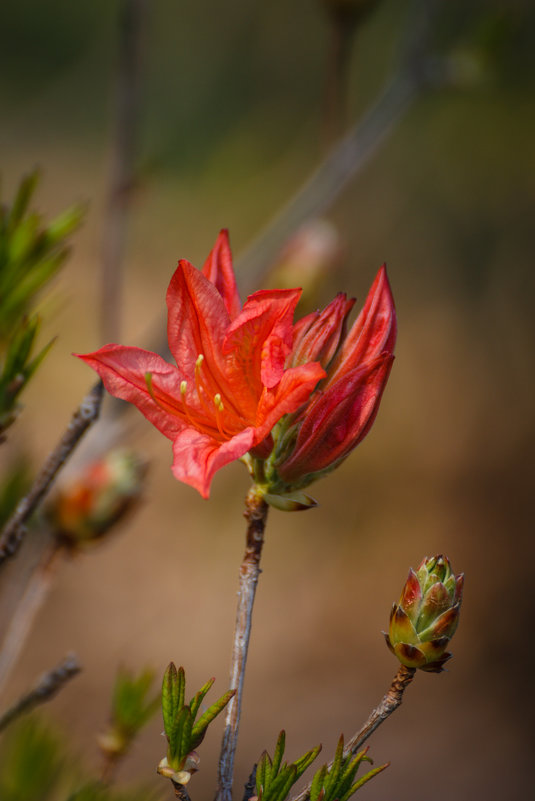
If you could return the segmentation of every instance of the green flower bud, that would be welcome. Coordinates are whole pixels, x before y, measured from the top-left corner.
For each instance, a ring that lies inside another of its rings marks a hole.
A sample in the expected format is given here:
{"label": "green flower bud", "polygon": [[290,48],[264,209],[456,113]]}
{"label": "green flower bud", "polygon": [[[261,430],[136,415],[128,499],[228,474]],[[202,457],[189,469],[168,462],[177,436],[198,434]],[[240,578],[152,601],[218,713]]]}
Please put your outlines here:
{"label": "green flower bud", "polygon": [[425,557],[416,572],[411,568],[399,602],[393,606],[390,618],[389,633],[385,634],[386,644],[404,666],[411,668],[418,668],[430,672],[441,672],[444,664],[452,655],[445,651],[457,627],[464,580],[464,575],[454,576],[449,559],[441,554],[431,558]]}

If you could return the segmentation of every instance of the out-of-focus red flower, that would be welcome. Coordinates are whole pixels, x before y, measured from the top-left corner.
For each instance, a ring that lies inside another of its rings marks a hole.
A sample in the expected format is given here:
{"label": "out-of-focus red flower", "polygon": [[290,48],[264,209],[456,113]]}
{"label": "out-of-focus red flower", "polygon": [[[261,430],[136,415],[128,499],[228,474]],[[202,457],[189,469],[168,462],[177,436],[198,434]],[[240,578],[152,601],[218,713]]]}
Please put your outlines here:
{"label": "out-of-focus red flower", "polygon": [[157,354],[137,348],[112,344],[80,357],[98,373],[111,394],[134,404],[152,424],[173,442],[173,472],[176,478],[196,488],[203,497],[208,497],[212,478],[218,469],[252,450],[254,454],[268,456],[273,444],[269,434],[281,416],[293,413],[304,404],[325,372],[319,363],[302,363],[285,367],[294,340],[293,315],[301,290],[267,290],[256,292],[241,306],[234,275],[227,231],[222,231],[201,272],[184,259],[180,261],[167,291],[169,347],[177,366],[167,363]]}
{"label": "out-of-focus red flower", "polygon": [[384,265],[375,278],[363,308],[350,330],[346,332],[346,320],[355,302],[341,293],[321,312],[315,312],[301,319],[294,327],[294,342],[287,363],[293,367],[312,361],[319,361],[327,373],[305,405],[294,414],[283,419],[274,433],[275,447],[266,464],[265,473],[270,493],[283,494],[302,488],[337,466],[367,434],[375,418],[394,358],[393,353],[396,337],[396,319],[394,303]]}
{"label": "out-of-focus red flower", "polygon": [[57,534],[63,542],[73,548],[94,542],[104,537],[140,499],[147,467],[146,462],[135,452],[122,449],[114,449],[92,462],[84,466],[68,481],[61,486],[47,507],[47,516]]}

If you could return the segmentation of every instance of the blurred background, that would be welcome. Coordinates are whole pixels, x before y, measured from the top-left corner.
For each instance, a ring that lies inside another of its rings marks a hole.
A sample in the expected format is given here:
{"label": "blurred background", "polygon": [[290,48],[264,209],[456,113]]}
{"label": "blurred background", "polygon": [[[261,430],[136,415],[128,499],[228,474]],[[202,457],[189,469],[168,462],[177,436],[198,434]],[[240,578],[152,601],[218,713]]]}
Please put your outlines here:
{"label": "blurred background", "polygon": [[[401,708],[370,740],[372,758],[392,766],[360,792],[367,799],[521,798],[531,788],[530,683],[533,667],[532,621],[534,392],[533,347],[533,205],[535,198],[534,7],[525,0],[438,3],[430,29],[418,39],[446,68],[447,77],[414,98],[358,172],[323,212],[320,228],[332,246],[326,270],[300,276],[307,289],[301,314],[325,304],[341,289],[362,301],[380,264],[387,261],[400,323],[396,361],[373,431],[337,472],[310,488],[320,508],[299,515],[270,511],[248,670],[235,786],[244,783],[253,763],[284,726],[291,759],[321,741],[328,758],[341,731],[349,738],[379,701],[398,667],[381,636],[410,566],[435,553],[446,553],[466,578],[464,607],[447,674],[416,676]],[[408,37],[417,36],[426,5],[381,0],[355,23],[345,71],[337,73],[335,13],[319,0],[263,3],[161,0],[145,6],[141,28],[133,185],[129,189],[123,285],[115,300],[117,337],[125,344],[154,348],[163,322],[165,289],[179,257],[201,266],[222,226],[229,228],[241,286],[254,290],[261,275],[240,256],[313,171],[343,130],[357,123],[397,69]],[[185,666],[192,691],[214,674],[219,695],[226,689],[239,565],[243,548],[242,508],[249,477],[239,463],[217,474],[209,503],[172,478],[170,444],[136,414],[128,416],[127,444],[141,450],[151,462],[143,503],[115,537],[62,566],[7,690],[11,699],[72,649],[85,669],[46,709],[89,763],[99,761],[94,737],[105,725],[116,668],[153,666],[160,676],[170,659]],[[93,382],[93,374],[70,353],[93,350],[106,342],[102,318],[102,248],[116,141],[118,44],[123,3],[20,0],[0,10],[0,161],[3,201],[12,197],[20,177],[38,164],[43,176],[35,203],[49,218],[77,200],[89,204],[85,223],[75,238],[71,257],[43,304],[44,338],[58,338],[24,398],[25,409],[2,452],[5,471],[13,454],[24,450],[36,468],[60,436],[72,412]],[[159,718],[144,731],[118,778],[163,782],[152,775],[165,750]],[[201,751],[202,769],[190,785],[193,799],[212,797],[221,725],[215,723]]]}

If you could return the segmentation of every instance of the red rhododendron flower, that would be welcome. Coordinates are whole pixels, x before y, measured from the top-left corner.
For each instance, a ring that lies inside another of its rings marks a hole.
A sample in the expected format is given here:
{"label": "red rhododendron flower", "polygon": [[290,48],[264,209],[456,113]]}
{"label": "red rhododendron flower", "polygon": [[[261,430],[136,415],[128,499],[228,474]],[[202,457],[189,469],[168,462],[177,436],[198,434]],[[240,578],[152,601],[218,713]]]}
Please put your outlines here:
{"label": "red rhododendron flower", "polygon": [[286,364],[296,367],[312,360],[320,362],[327,372],[326,378],[320,382],[305,406],[282,421],[277,428],[275,448],[266,465],[265,473],[270,493],[283,494],[304,487],[336,467],[366,435],[374,421],[394,358],[393,353],[396,337],[396,319],[394,303],[384,265],[375,278],[363,308],[350,330],[346,333],[346,320],[355,302],[341,293],[321,312],[315,312],[301,319],[294,327],[294,343]]}
{"label": "red rhododendron flower", "polygon": [[167,290],[169,347],[177,366],[168,363],[155,353],[136,348],[112,344],[80,357],[98,373],[111,394],[134,404],[173,444],[174,459],[172,469],[176,478],[196,488],[203,497],[208,497],[211,482],[216,470],[251,451],[267,455],[272,447],[270,432],[279,419],[301,407],[326,373],[318,362],[285,367],[294,337],[293,315],[301,290],[269,290],[256,292],[241,306],[234,276],[227,231],[222,231],[201,272],[184,259],[180,261]]}

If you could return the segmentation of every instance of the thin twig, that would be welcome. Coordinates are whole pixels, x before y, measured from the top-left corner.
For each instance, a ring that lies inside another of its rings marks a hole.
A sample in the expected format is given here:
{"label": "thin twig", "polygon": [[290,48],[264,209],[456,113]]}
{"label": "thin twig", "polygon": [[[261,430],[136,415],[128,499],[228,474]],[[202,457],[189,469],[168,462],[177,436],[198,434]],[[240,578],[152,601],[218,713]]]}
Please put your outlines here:
{"label": "thin twig", "polygon": [[253,280],[259,284],[275,260],[282,246],[305,220],[324,214],[345,187],[368,162],[395,128],[396,124],[406,112],[417,95],[417,84],[404,72],[393,79],[363,121],[352,129],[329,153],[325,159],[301,188],[239,259],[236,266],[237,273],[244,276],[247,292],[252,288],[248,284]]}
{"label": "thin twig", "polygon": [[58,472],[70,456],[83,435],[98,417],[103,395],[103,384],[99,381],[84,399],[74,414],[59,443],[49,456],[28,494],[19,502],[15,511],[4,527],[0,535],[0,566],[9,558],[15,555],[21,544],[25,534],[25,524],[47,494]]}
{"label": "thin twig", "polygon": [[101,307],[102,335],[105,342],[118,341],[120,332],[120,305],[122,277],[122,268],[125,245],[128,214],[135,182],[135,163],[139,122],[142,35],[147,0],[124,0],[120,11],[118,53],[117,82],[115,94],[115,134],[112,147],[109,190],[106,213],[103,223],[102,262],[102,298]]}
{"label": "thin twig", "polygon": [[325,213],[345,188],[367,165],[394,130],[396,126],[415,101],[424,91],[445,85],[450,79],[448,73],[430,53],[430,40],[434,17],[441,0],[415,0],[408,19],[397,63],[381,94],[366,113],[331,150],[294,196],[269,223],[237,261],[236,272],[244,278],[246,293],[256,288],[275,261],[283,245],[304,222]]}
{"label": "thin twig", "polygon": [[244,557],[240,569],[238,600],[230,676],[230,689],[236,689],[236,693],[228,704],[219,762],[219,780],[217,801],[231,801],[232,795],[233,770],[240,718],[243,687],[249,642],[251,630],[252,614],[257,583],[260,572],[259,566],[264,538],[264,532],[268,510],[268,506],[254,486],[247,495],[245,517],[247,521],[246,546]]}
{"label": "thin twig", "polygon": [[[339,7],[333,8],[327,6],[330,37],[324,105],[324,118],[325,140],[329,145],[343,134],[346,127],[348,96],[347,90],[348,84],[350,63],[357,25],[357,18],[350,13],[343,13]],[[346,6],[353,10],[356,6]]]}
{"label": "thin twig", "polygon": [[57,667],[44,674],[32,690],[20,698],[16,703],[0,716],[0,731],[4,730],[8,725],[23,714],[28,712],[51,698],[72,678],[80,672],[81,667],[75,656],[69,655]]}
{"label": "thin twig", "polygon": [[399,707],[402,702],[404,692],[406,688],[412,681],[416,672],[416,668],[410,668],[400,665],[389,689],[378,706],[372,712],[368,719],[358,732],[346,743],[345,750],[346,753],[356,753],[358,750],[377,728],[382,723]]}
{"label": "thin twig", "polygon": [[[410,668],[400,665],[389,689],[379,704],[372,712],[367,720],[361,728],[346,744],[344,750],[344,756],[356,753],[370,736],[401,704],[404,692],[413,679],[416,672],[415,668]],[[310,794],[310,783],[305,789],[291,799],[291,801],[308,801]],[[332,766],[332,760],[328,767]]]}
{"label": "thin twig", "polygon": [[185,786],[181,784],[179,784],[172,782],[173,788],[175,793],[175,797],[182,801],[191,801],[190,797]]}
{"label": "thin twig", "polygon": [[18,659],[30,632],[36,616],[48,595],[55,573],[58,555],[62,549],[56,542],[52,542],[44,552],[39,563],[33,572],[12,616],[5,636],[1,644],[0,655],[0,696],[1,696],[11,672]]}

